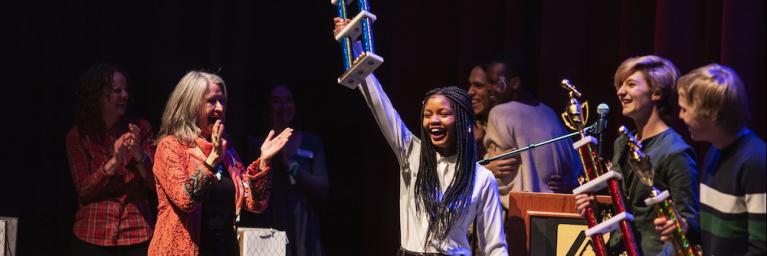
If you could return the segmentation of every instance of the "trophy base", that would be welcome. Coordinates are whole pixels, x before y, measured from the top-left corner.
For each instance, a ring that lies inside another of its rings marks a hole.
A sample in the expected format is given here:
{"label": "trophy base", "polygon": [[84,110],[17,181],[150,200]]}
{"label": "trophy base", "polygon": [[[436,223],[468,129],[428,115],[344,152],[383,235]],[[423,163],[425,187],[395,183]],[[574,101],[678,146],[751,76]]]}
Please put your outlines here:
{"label": "trophy base", "polygon": [[356,41],[358,37],[362,34],[362,22],[363,18],[369,18],[373,23],[377,18],[375,15],[369,12],[365,11],[361,11],[361,12],[357,14],[345,28],[339,33],[335,37],[336,41],[341,41],[341,39],[348,36],[352,41]]}
{"label": "trophy base", "polygon": [[574,143],[573,142],[573,147],[576,151],[577,150],[581,147],[586,146],[584,145],[591,144],[598,145],[598,140],[595,138],[591,136],[587,136]]}
{"label": "trophy base", "polygon": [[585,236],[590,237],[596,234],[600,235],[611,232],[619,228],[620,222],[624,220],[635,221],[632,215],[626,212],[623,212],[614,216],[609,219],[604,221],[593,227],[586,230],[585,232]]}
{"label": "trophy base", "polygon": [[670,195],[670,194],[668,190],[664,190],[664,191],[657,195],[657,196],[645,199],[644,201],[647,206],[651,206],[662,202],[667,199]]}
{"label": "trophy base", "polygon": [[[338,5],[338,0],[331,0],[331,4],[334,5]],[[346,1],[345,3],[347,4],[345,5],[349,5],[353,2],[351,1]]]}
{"label": "trophy base", "polygon": [[622,175],[614,171],[610,171],[574,189],[573,190],[573,194],[578,195],[576,194],[589,193],[595,193],[603,189],[608,185],[608,181],[612,179],[620,180],[622,179]]}
{"label": "trophy base", "polygon": [[375,71],[383,62],[383,58],[373,53],[369,52],[364,52],[355,60],[353,64],[342,76],[338,78],[338,83],[347,87],[351,89],[355,89],[358,85],[361,82],[369,75]]}

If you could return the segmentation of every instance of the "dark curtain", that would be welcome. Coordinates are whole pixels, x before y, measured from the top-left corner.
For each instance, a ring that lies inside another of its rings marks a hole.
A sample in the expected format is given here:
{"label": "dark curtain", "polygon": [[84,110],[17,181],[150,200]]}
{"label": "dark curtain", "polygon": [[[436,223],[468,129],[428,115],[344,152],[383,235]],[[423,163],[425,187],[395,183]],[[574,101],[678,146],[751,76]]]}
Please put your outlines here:
{"label": "dark curtain", "polygon": [[[65,157],[64,137],[72,124],[74,104],[73,92],[79,75],[94,61],[109,61],[125,67],[131,83],[132,114],[147,118],[157,131],[166,98],[185,71],[202,68],[222,75],[230,89],[227,128],[241,154],[246,156],[244,138],[249,133],[264,134],[264,94],[273,80],[285,81],[298,89],[296,97],[302,129],[319,134],[326,145],[332,196],[321,206],[323,239],[329,255],[392,255],[399,246],[397,163],[358,92],[346,89],[334,82],[341,72],[340,51],[331,34],[334,9],[327,1],[194,1],[82,1],[20,2],[0,8],[2,52],[6,118],[3,127],[6,143],[3,152],[4,171],[0,179],[0,216],[20,216],[18,248],[19,255],[54,255],[67,251],[76,201]],[[603,101],[612,107],[607,143],[611,146],[618,124],[633,126],[629,119],[621,117],[612,82],[615,69],[627,57],[654,53],[669,58],[684,73],[713,61],[733,67],[748,87],[753,120],[749,125],[761,138],[765,137],[764,101],[765,69],[765,2],[759,1],[706,0],[659,1],[519,1],[483,0],[475,1],[372,1],[372,10],[379,17],[374,27],[378,52],[386,61],[376,73],[395,106],[411,129],[417,134],[422,95],[432,87],[451,85],[466,87],[470,67],[499,52],[525,51],[533,56],[537,93],[544,103],[559,111],[566,105],[566,94],[557,85],[562,78],[567,78],[580,88],[593,107]],[[692,142],[700,159],[708,146]],[[684,135],[687,131],[679,120],[673,126]],[[523,234],[506,234],[512,238]]]}

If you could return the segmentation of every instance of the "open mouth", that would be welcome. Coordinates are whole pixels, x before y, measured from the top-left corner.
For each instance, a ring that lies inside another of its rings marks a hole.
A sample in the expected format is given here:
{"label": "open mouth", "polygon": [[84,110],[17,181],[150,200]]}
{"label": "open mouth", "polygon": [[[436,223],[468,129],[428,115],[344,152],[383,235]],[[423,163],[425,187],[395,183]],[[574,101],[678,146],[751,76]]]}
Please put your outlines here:
{"label": "open mouth", "polygon": [[442,127],[433,127],[428,129],[430,136],[433,141],[440,141],[446,138],[447,132],[448,131],[444,128]]}

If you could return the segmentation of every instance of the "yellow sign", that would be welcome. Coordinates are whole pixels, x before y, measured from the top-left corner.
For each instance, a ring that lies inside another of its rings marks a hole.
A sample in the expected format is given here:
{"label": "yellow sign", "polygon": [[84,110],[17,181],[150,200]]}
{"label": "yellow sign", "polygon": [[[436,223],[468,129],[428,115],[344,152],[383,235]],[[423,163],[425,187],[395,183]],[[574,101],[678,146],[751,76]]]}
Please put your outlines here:
{"label": "yellow sign", "polygon": [[[590,256],[595,255],[590,237],[586,237],[585,232],[587,225],[563,224],[559,224],[557,227],[557,234],[556,239],[557,243],[556,248],[556,256]],[[609,238],[609,233],[602,236],[606,242]]]}

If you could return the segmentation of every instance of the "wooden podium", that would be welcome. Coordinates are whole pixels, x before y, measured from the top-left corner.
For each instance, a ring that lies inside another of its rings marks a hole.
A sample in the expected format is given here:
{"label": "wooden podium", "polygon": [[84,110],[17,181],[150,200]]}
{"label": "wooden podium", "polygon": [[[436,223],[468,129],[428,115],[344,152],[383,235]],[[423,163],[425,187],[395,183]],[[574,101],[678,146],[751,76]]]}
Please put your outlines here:
{"label": "wooden podium", "polygon": [[[507,239],[509,254],[513,256],[542,255],[561,255],[562,253],[551,254],[551,252],[545,253],[539,250],[531,253],[531,240],[546,240],[557,239],[557,237],[546,237],[538,232],[531,232],[531,226],[536,218],[543,220],[549,219],[556,220],[564,220],[571,224],[567,227],[578,227],[578,225],[583,225],[582,229],[585,229],[585,221],[581,216],[577,214],[575,203],[575,195],[569,194],[538,193],[524,192],[511,192],[509,195],[509,210],[505,224],[505,231]],[[610,196],[597,196],[597,202],[600,204],[611,204]],[[531,233],[535,233],[535,237],[531,237]],[[564,253],[565,256],[571,253]]]}

